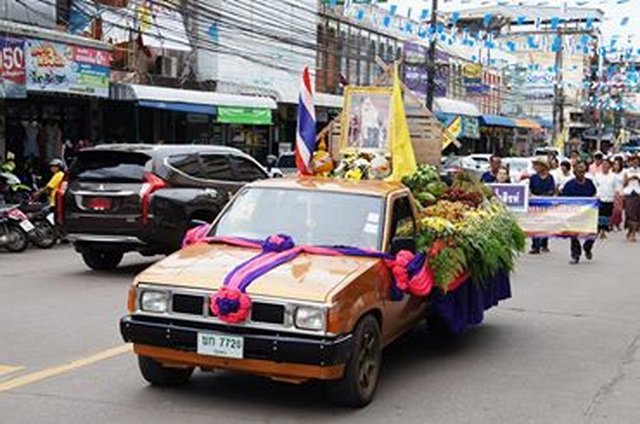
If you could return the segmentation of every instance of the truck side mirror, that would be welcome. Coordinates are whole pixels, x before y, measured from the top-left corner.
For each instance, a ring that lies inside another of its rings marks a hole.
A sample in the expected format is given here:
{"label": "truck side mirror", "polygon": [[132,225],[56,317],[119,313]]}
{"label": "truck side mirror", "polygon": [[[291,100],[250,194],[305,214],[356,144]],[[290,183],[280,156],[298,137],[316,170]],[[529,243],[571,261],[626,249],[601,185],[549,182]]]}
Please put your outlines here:
{"label": "truck side mirror", "polygon": [[396,237],[392,239],[391,246],[391,255],[397,255],[400,251],[405,250],[415,253],[416,249],[416,243],[414,237]]}

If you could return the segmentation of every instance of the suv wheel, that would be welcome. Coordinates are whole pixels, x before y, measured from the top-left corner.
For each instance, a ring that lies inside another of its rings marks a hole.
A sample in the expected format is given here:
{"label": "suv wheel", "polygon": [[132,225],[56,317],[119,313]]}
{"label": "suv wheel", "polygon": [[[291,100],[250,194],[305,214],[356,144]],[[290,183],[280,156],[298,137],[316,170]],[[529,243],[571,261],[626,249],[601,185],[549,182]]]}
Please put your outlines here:
{"label": "suv wheel", "polygon": [[174,387],[186,384],[194,371],[194,367],[184,368],[174,368],[166,367],[152,358],[143,356],[138,356],[138,362],[140,371],[144,379],[152,385],[162,387]]}
{"label": "suv wheel", "polygon": [[335,382],[330,386],[330,396],[335,403],[350,407],[364,407],[372,401],[378,384],[382,360],[382,351],[380,337],[380,330],[378,322],[373,316],[367,314],[358,324],[354,332],[354,341],[350,358],[346,364],[345,373],[342,379]]}
{"label": "suv wheel", "polygon": [[85,263],[88,267],[94,270],[112,270],[116,268],[123,258],[123,253],[116,251],[103,251],[90,249],[82,252],[82,256]]}

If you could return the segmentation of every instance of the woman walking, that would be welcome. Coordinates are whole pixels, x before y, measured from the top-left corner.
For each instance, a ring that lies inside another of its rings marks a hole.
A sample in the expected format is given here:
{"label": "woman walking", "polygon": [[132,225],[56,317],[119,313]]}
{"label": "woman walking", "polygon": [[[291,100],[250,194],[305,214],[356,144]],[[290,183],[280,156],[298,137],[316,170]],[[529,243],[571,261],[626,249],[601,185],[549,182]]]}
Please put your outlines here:
{"label": "woman walking", "polygon": [[612,172],[615,177],[616,186],[615,189],[614,204],[611,219],[611,227],[617,231],[621,231],[621,226],[623,221],[624,199],[623,193],[624,181],[624,170],[622,158],[618,156],[614,159],[612,167]]}
{"label": "woman walking", "polygon": [[624,186],[623,191],[624,199],[625,225],[627,229],[627,240],[631,242],[636,242],[636,236],[640,223],[640,159],[636,154],[630,158],[630,166],[624,172]]}
{"label": "woman walking", "polygon": [[603,239],[607,238],[607,233],[611,230],[611,226],[610,220],[613,212],[616,188],[616,176],[611,170],[611,163],[605,159],[602,163],[601,172],[596,174],[593,178],[597,189],[597,195],[600,204],[599,209],[599,222],[598,229],[600,238]]}

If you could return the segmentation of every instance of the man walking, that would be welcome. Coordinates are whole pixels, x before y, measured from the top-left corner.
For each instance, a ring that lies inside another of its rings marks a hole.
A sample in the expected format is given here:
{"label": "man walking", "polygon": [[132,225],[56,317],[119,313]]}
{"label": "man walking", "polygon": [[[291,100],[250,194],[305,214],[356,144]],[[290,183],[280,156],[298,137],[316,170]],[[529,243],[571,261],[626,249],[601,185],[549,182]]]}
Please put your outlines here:
{"label": "man walking", "polygon": [[[561,194],[566,197],[595,197],[597,193],[597,189],[591,179],[586,179],[586,166],[583,164],[578,164],[574,170],[575,178],[566,183]],[[593,248],[595,240],[591,239],[586,240],[582,246],[578,237],[571,237],[571,259],[570,264],[575,265],[579,263],[583,250],[587,259],[590,260],[593,258]]]}
{"label": "man walking", "polygon": [[[529,186],[531,195],[536,196],[552,196],[556,194],[556,184],[553,177],[549,171],[549,163],[547,157],[540,157],[533,161],[534,168],[536,172],[529,180]],[[532,240],[532,247],[529,253],[535,255],[549,251],[548,244],[548,238],[533,237]]]}

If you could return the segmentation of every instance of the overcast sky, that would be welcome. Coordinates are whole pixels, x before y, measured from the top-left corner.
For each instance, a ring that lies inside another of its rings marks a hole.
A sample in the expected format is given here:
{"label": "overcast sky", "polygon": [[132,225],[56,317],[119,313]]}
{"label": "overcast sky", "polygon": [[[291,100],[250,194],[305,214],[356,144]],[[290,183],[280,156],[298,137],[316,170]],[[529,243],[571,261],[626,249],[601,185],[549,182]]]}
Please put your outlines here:
{"label": "overcast sky", "polygon": [[[638,20],[640,20],[640,0],[570,0],[566,2],[569,7],[579,7],[600,8],[605,14],[605,22],[601,26],[606,38],[616,35],[621,37],[620,44],[626,44],[628,37],[632,36],[632,43],[636,48],[640,48],[640,26]],[[474,8],[487,5],[504,4],[524,4],[529,6],[542,5],[560,7],[564,1],[558,0],[543,1],[537,0],[516,0],[507,2],[503,0],[439,0],[440,9],[445,11],[462,10],[466,8]],[[412,7],[412,18],[419,18],[423,10],[431,8],[432,0],[388,0],[387,9],[392,5],[397,5],[398,13],[406,15]],[[625,16],[629,18],[625,24],[624,20]]]}

